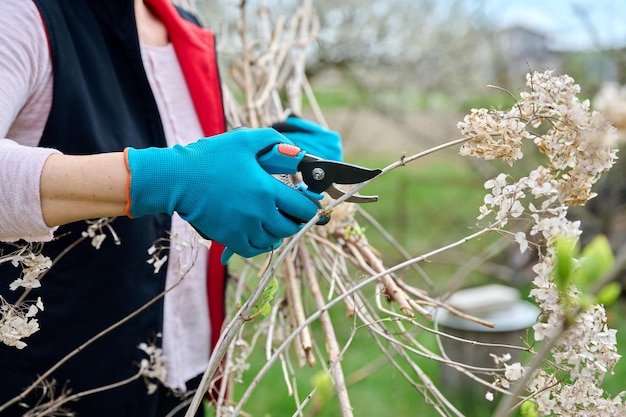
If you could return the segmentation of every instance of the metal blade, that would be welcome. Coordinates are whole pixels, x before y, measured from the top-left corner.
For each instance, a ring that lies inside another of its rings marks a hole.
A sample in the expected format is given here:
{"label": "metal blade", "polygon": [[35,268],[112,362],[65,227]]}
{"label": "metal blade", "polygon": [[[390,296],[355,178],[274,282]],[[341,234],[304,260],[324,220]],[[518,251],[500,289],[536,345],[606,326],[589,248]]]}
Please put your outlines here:
{"label": "metal blade", "polygon": [[334,183],[341,184],[355,184],[370,180],[382,172],[380,169],[369,169],[354,165],[341,162],[322,160],[304,160],[299,164],[298,169],[302,174],[303,181],[307,184],[309,190],[318,193],[325,191]]}
{"label": "metal blade", "polygon": [[[366,196],[355,194],[346,199],[345,201],[356,203],[367,203],[374,202],[378,201],[378,196]],[[326,191],[332,198],[337,199],[341,197],[347,193],[337,188],[332,184]]]}

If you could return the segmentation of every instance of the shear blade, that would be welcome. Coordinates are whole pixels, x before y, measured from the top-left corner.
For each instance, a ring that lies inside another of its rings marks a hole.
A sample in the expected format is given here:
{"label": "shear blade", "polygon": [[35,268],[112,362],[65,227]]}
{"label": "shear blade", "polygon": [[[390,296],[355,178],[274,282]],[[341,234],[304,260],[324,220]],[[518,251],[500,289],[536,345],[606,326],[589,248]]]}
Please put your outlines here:
{"label": "shear blade", "polygon": [[333,183],[340,184],[357,184],[372,179],[382,171],[378,169],[369,169],[341,162],[322,160],[304,160],[299,164],[299,169],[302,174],[303,180],[311,191],[319,193],[326,191]]}
{"label": "shear blade", "polygon": [[[348,202],[359,203],[367,203],[374,202],[378,201],[378,196],[366,196],[355,194],[344,200]],[[337,199],[341,197],[347,193],[337,188],[333,184],[327,188],[326,192],[333,198]]]}
{"label": "shear blade", "polygon": [[326,162],[329,166],[328,170],[332,173],[333,182],[337,184],[355,184],[364,182],[373,178],[382,172],[380,169],[370,169],[346,163],[337,163],[330,161]]}

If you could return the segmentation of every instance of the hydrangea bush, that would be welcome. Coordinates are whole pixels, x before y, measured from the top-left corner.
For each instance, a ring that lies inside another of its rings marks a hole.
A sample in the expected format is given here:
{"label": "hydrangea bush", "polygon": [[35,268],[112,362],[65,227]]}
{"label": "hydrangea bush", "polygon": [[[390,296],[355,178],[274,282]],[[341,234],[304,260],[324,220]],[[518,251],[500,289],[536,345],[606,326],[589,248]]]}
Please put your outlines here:
{"label": "hydrangea bush", "polygon": [[[511,108],[506,110],[473,110],[458,125],[468,142],[461,147],[461,154],[486,159],[501,159],[512,165],[523,157],[523,141],[532,141],[543,158],[543,163],[525,176],[515,179],[504,173],[484,183],[487,191],[478,219],[492,219],[491,227],[502,229],[510,222],[526,223],[525,231],[515,233],[514,238],[523,253],[533,246],[537,252],[538,261],[532,269],[535,275],[530,295],[542,310],[540,321],[533,326],[535,343],[550,339],[551,353],[538,369],[527,369],[515,363],[516,372],[504,373],[511,380],[520,379],[525,372],[533,372],[528,378],[528,398],[534,405],[535,415],[592,416],[609,416],[626,415],[626,408],[621,394],[614,398],[608,397],[601,387],[604,375],[612,371],[620,356],[617,351],[615,330],[608,329],[605,310],[602,304],[585,305],[578,302],[582,290],[573,282],[562,288],[555,282],[556,244],[559,239],[577,240],[581,233],[581,223],[567,218],[569,207],[584,204],[596,195],[591,189],[603,173],[610,169],[616,160],[616,131],[599,113],[591,110],[589,100],[579,101],[580,88],[568,75],[554,75],[552,71],[527,74],[527,88]],[[577,307],[577,314],[571,316],[571,307]],[[503,405],[502,416],[508,412]]]}

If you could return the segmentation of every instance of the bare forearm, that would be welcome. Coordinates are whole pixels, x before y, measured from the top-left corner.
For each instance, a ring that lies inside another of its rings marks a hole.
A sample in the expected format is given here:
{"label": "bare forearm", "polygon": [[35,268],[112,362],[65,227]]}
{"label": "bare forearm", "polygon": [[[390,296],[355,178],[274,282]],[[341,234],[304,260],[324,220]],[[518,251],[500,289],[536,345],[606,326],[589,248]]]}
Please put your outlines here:
{"label": "bare forearm", "polygon": [[49,227],[86,219],[123,215],[126,202],[126,191],[127,171],[125,165],[123,152],[82,156],[62,155],[51,155],[46,161],[43,167],[40,185],[41,206],[44,220]]}

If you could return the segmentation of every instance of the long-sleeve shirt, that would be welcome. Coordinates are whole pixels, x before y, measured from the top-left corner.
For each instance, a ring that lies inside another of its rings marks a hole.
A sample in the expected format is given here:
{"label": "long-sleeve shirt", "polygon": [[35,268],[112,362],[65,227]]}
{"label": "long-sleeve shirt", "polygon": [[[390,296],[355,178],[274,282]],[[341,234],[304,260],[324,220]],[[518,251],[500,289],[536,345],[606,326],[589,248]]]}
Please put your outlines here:
{"label": "long-sleeve shirt", "polygon": [[[45,31],[37,7],[29,0],[5,0],[0,20],[0,241],[25,240],[44,241],[52,239],[55,228],[46,226],[42,216],[39,187],[42,168],[48,155],[59,151],[36,147],[42,135],[51,106],[53,89],[53,70]],[[210,328],[206,295],[206,274],[207,252],[193,228],[175,214],[172,219],[172,241],[168,263],[166,287],[172,287],[184,276],[180,284],[165,296],[163,338],[163,349],[166,357],[167,385],[184,391],[184,382],[203,372],[208,362],[210,346]],[[185,144],[200,138],[203,134],[173,47],[169,45],[162,47],[142,45],[142,59],[161,117],[168,145]]]}

